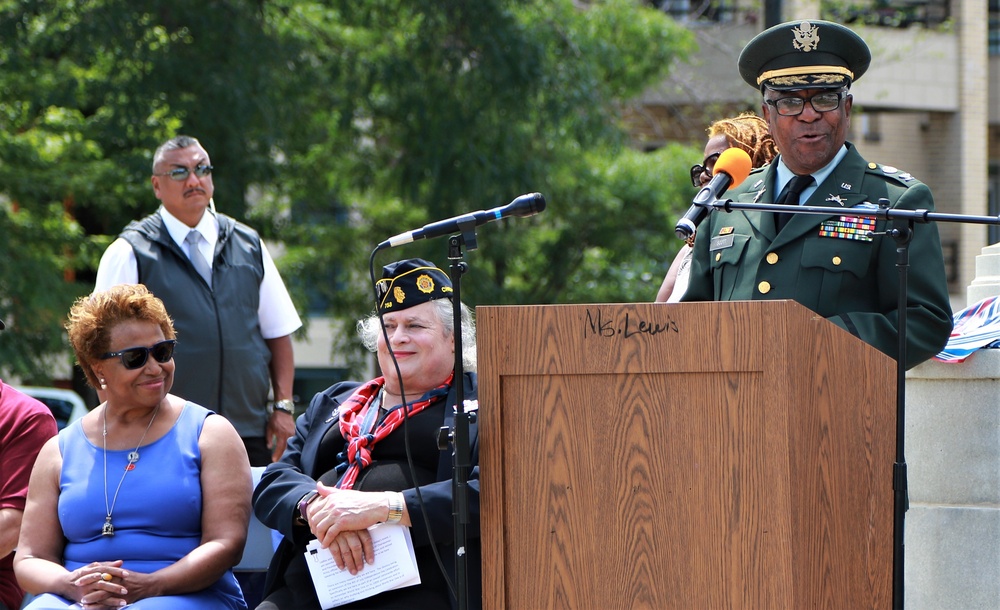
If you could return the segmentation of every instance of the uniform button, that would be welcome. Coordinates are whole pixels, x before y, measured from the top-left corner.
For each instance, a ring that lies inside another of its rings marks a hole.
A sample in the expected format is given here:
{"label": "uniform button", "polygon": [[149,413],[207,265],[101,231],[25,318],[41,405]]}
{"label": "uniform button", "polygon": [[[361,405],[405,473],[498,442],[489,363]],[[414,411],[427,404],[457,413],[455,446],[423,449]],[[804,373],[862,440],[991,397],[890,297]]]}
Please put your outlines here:
{"label": "uniform button", "polygon": [[767,262],[772,265],[777,263],[779,259],[778,255],[776,253],[772,252],[767,254],[766,259]]}
{"label": "uniform button", "polygon": [[721,251],[720,253],[716,253],[715,257],[715,261],[717,261],[721,260]]}
{"label": "uniform button", "polygon": [[839,266],[840,265],[842,261],[841,257],[837,256],[833,256],[832,263],[837,266]]}
{"label": "uniform button", "polygon": [[771,290],[771,286],[768,281],[763,281],[758,284],[758,289],[761,294],[766,294]]}

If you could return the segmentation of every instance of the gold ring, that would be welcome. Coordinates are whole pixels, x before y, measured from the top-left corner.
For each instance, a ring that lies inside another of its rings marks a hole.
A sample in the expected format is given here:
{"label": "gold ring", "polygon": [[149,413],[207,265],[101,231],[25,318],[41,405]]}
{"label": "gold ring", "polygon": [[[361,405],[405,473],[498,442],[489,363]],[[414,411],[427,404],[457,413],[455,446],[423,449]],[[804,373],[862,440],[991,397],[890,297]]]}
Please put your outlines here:
{"label": "gold ring", "polygon": [[104,581],[108,582],[112,580],[112,576],[108,573],[102,573],[101,578]]}

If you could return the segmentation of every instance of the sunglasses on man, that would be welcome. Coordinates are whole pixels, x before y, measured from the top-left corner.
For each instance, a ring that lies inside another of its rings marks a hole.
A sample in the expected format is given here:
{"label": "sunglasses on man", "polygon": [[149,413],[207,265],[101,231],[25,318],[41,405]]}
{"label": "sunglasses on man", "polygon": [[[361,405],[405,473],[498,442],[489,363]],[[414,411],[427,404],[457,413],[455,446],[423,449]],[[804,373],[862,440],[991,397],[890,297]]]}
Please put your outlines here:
{"label": "sunglasses on man", "polygon": [[162,364],[168,362],[172,357],[176,343],[176,339],[172,339],[159,342],[150,347],[132,347],[116,352],[110,352],[105,354],[100,357],[101,360],[116,358],[120,358],[123,366],[128,370],[133,370],[143,367],[146,363],[150,353],[156,361]]}
{"label": "sunglasses on man", "polygon": [[212,173],[213,166],[209,165],[198,165],[192,170],[186,167],[182,167],[163,173],[154,173],[153,176],[164,176],[176,181],[185,181],[193,171],[194,175],[200,178],[206,177]]}

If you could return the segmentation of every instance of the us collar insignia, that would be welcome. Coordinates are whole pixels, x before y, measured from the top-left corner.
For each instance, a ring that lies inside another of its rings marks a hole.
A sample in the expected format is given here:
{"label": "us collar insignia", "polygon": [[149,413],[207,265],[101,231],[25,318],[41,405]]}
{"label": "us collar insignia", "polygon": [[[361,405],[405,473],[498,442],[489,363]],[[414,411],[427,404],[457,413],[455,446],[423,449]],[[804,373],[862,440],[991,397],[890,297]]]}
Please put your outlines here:
{"label": "us collar insignia", "polygon": [[719,232],[718,235],[726,235],[730,234],[734,232],[734,227],[730,226],[726,226],[728,227],[722,227]]}
{"label": "us collar insignia", "polygon": [[824,200],[827,202],[832,202],[836,203],[842,207],[846,204],[846,200],[839,195],[831,194]]}
{"label": "us collar insignia", "polygon": [[794,49],[798,51],[809,52],[816,49],[820,40],[818,33],[818,27],[814,26],[804,20],[798,27],[792,29],[793,39],[792,45]]}
{"label": "us collar insignia", "polygon": [[851,184],[845,183],[841,183],[840,187],[845,190],[849,191],[853,190],[853,188]]}

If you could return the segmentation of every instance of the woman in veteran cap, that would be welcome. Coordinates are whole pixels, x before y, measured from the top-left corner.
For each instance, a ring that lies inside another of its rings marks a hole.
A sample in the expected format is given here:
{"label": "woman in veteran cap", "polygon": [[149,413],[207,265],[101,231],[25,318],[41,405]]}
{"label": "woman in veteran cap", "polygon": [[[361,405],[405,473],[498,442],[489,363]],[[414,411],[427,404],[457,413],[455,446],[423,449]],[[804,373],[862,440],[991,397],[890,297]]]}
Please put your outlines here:
{"label": "woman in veteran cap", "polygon": [[[283,458],[266,469],[254,495],[254,511],[261,521],[285,536],[269,569],[264,601],[259,610],[305,610],[321,608],[304,556],[307,544],[315,539],[330,550],[338,566],[355,574],[373,568],[374,555],[369,527],[382,523],[396,523],[410,528],[421,584],[392,590],[342,606],[349,608],[446,608],[456,603],[435,559],[431,543],[435,544],[451,581],[455,582],[452,510],[452,451],[438,449],[437,438],[441,426],[451,426],[455,416],[453,306],[462,307],[463,368],[475,371],[475,331],[470,311],[461,303],[452,303],[453,287],[445,272],[423,259],[409,259],[386,265],[377,286],[378,312],[358,322],[358,331],[365,346],[376,352],[384,376],[365,382],[340,382],[317,394],[298,423]],[[478,443],[474,424],[470,430],[471,460],[468,543],[469,608],[481,607],[481,575],[479,546]],[[476,399],[476,373],[465,373],[465,399]],[[378,313],[384,321],[389,344],[382,335]],[[413,460],[415,474],[411,474],[408,458]]]}

